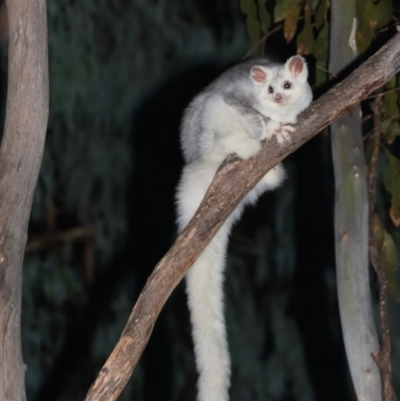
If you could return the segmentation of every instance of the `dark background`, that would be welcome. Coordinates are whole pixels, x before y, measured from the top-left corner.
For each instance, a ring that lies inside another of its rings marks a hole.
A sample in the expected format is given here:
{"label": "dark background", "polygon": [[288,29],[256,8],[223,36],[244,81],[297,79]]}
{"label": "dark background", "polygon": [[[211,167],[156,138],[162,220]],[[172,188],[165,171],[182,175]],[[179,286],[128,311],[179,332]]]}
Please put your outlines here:
{"label": "dark background", "polygon": [[[240,60],[250,47],[239,0],[197,1],[157,0],[48,1],[51,105],[46,147],[32,212],[24,270],[23,319],[23,345],[28,399],[32,401],[58,401],[81,400],[117,341],[138,295],[155,265],[170,247],[176,237],[174,192],[183,163],[178,140],[180,118],[187,102],[223,70]],[[334,262],[333,211],[334,192],[329,136],[324,131],[284,161],[289,177],[281,188],[262,197],[255,208],[249,208],[232,232],[226,277],[226,312],[232,361],[232,401],[261,400],[304,401],[355,400],[344,353],[336,295]],[[160,315],[148,346],[120,400],[151,401],[187,401],[195,399],[196,376],[185,295],[182,283],[174,292]],[[266,56],[281,61],[296,53],[296,43],[286,44],[281,30],[270,37],[266,47]],[[395,374],[399,362],[397,306],[392,306],[392,321]],[[310,80],[314,82],[314,60],[309,56]],[[386,194],[379,197],[380,208],[388,208]],[[377,284],[371,273],[374,292]]]}

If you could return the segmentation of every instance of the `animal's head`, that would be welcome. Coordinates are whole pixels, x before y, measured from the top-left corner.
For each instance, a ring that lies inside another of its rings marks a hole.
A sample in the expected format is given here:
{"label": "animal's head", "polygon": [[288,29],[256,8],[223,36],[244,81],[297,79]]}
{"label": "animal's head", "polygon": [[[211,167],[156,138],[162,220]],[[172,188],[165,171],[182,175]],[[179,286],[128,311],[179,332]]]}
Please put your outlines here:
{"label": "animal's head", "polygon": [[308,85],[307,81],[308,75],[308,69],[305,60],[300,56],[293,56],[287,60],[283,66],[270,66],[256,65],[251,68],[250,73],[250,78],[254,85],[257,96],[260,102],[267,107],[278,107],[288,105],[295,105],[304,101],[304,96],[308,94]]}

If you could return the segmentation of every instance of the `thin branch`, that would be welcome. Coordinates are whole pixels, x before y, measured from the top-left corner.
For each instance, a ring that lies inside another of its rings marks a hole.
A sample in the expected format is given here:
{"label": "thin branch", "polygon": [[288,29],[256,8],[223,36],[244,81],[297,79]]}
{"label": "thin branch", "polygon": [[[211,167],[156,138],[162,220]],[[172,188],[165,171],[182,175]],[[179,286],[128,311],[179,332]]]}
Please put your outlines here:
{"label": "thin branch", "polygon": [[377,242],[374,233],[374,214],[376,199],[376,188],[378,173],[377,168],[380,148],[381,132],[381,116],[383,112],[382,97],[377,95],[371,107],[373,112],[374,124],[374,130],[373,134],[374,144],[374,149],[371,160],[368,179],[369,220],[369,251],[371,262],[376,272],[379,283],[379,307],[380,323],[381,345],[378,352],[373,352],[372,356],[378,367],[381,373],[382,391],[382,397],[383,401],[395,401],[393,388],[392,384],[391,353],[390,332],[388,318],[388,284],[385,269],[380,259],[378,251]]}
{"label": "thin branch", "polygon": [[243,198],[270,169],[316,134],[329,125],[333,120],[358,103],[374,90],[380,87],[400,69],[400,33],[348,77],[325,94],[300,116],[296,132],[292,137],[292,141],[284,146],[279,146],[276,141],[265,143],[259,153],[253,158],[245,162],[232,155],[222,164],[195,215],[177,239],[175,243],[155,268],[138,299],[119,341],[88,392],[85,401],[111,401],[116,400],[129,378],[147,343],[159,314],[168,297],[198,256],[205,248],[233,210]]}
{"label": "thin branch", "polygon": [[283,27],[283,24],[280,24],[274,28],[266,33],[263,37],[258,40],[251,48],[242,58],[242,60],[244,60],[248,58],[260,45],[265,44],[268,37],[279,30]]}
{"label": "thin branch", "polygon": [[334,78],[337,78],[337,75],[327,69],[320,66],[316,65],[316,68],[330,75]]}
{"label": "thin branch", "polygon": [[39,250],[53,246],[59,242],[69,242],[77,240],[85,240],[93,238],[93,232],[92,228],[88,227],[77,227],[72,229],[60,232],[50,232],[36,238],[34,238],[28,241],[25,251],[26,253],[35,252]]}
{"label": "thin branch", "polygon": [[[372,115],[371,114],[364,116],[362,119],[362,124],[371,119],[372,117]],[[365,140],[365,137],[363,137],[363,140]]]}
{"label": "thin branch", "polygon": [[400,89],[400,87],[394,87],[396,88],[392,88],[386,91],[379,92],[367,97],[365,100],[377,98],[375,97],[381,97],[385,95],[395,91],[399,91]]}
{"label": "thin branch", "polygon": [[[380,122],[380,124],[384,123],[384,122],[392,120],[393,121],[399,120],[400,118],[400,116],[392,116],[385,119],[381,119]],[[376,128],[374,126],[368,133],[363,136],[363,141],[366,141],[371,135],[375,133]],[[369,115],[368,118],[363,119],[363,123],[368,120],[374,117],[372,116],[374,115]]]}
{"label": "thin branch", "polygon": [[[85,279],[86,284],[92,285],[94,280],[94,265],[93,242],[93,229],[90,227],[77,227],[65,231],[59,232],[51,230],[40,236],[39,237],[31,238],[28,242],[25,249],[25,253],[31,253],[54,246],[61,242],[63,243],[77,241],[83,241],[84,245],[83,257],[84,259],[83,263],[84,267]],[[50,217],[50,226],[53,226],[53,219]]]}

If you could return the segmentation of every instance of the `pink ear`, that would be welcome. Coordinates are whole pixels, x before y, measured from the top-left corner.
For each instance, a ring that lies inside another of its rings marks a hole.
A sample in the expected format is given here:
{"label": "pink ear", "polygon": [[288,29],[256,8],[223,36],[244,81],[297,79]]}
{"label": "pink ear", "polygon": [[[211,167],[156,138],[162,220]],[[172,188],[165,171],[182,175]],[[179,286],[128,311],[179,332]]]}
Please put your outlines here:
{"label": "pink ear", "polygon": [[299,56],[295,56],[290,59],[288,67],[290,72],[295,76],[299,75],[302,72],[304,68],[304,64],[305,62],[303,58]]}
{"label": "pink ear", "polygon": [[267,76],[265,71],[261,68],[257,66],[255,66],[251,68],[250,75],[251,79],[259,83],[262,83],[266,81]]}

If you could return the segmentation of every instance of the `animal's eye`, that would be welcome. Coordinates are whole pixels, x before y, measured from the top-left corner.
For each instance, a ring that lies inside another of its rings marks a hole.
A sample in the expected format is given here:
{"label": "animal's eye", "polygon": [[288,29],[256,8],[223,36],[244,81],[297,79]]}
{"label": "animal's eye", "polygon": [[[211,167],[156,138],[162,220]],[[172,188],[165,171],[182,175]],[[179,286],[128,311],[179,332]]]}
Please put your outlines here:
{"label": "animal's eye", "polygon": [[287,80],[284,84],[284,89],[290,89],[292,86],[293,85],[289,82]]}
{"label": "animal's eye", "polygon": [[269,86],[268,89],[269,93],[273,93],[274,92],[274,88],[271,86]]}

